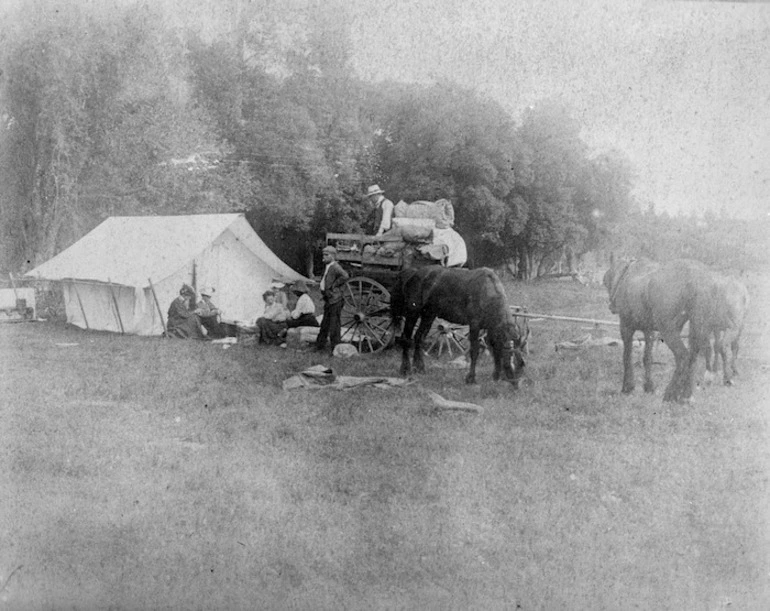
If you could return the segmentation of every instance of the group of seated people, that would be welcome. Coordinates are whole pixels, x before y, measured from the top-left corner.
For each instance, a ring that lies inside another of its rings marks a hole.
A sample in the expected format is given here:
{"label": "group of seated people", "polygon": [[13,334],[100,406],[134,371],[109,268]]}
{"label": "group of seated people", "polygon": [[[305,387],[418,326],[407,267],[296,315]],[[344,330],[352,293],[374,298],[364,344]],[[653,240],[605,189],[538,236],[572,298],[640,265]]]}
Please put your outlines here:
{"label": "group of seated people", "polygon": [[216,339],[228,336],[227,327],[221,321],[219,309],[214,305],[211,299],[215,289],[208,287],[201,288],[201,300],[196,304],[195,299],[195,291],[190,285],[183,284],[179,295],[170,305],[167,316],[166,333],[167,337],[186,339]]}
{"label": "group of seated people", "polygon": [[265,309],[262,317],[258,318],[256,323],[258,338],[258,343],[279,345],[284,343],[286,335],[288,329],[304,326],[319,326],[315,313],[315,305],[309,294],[306,283],[302,280],[297,280],[292,287],[292,291],[297,298],[294,308],[290,310],[282,299],[277,298],[278,294],[273,290],[266,291],[263,295]]}
{"label": "group of seated people", "polygon": [[[180,290],[180,294],[171,304],[168,311],[166,330],[166,337],[189,339],[218,339],[226,337],[231,334],[229,326],[221,321],[221,311],[212,303],[213,287],[205,287],[200,290],[201,300],[195,303],[195,290],[185,283]],[[276,285],[262,295],[265,304],[263,315],[256,320],[255,329],[258,343],[277,345],[284,343],[288,328],[305,326],[319,327],[315,314],[315,305],[310,295],[305,281],[300,279],[293,284],[291,289],[297,299],[293,309],[289,309],[285,295]]]}

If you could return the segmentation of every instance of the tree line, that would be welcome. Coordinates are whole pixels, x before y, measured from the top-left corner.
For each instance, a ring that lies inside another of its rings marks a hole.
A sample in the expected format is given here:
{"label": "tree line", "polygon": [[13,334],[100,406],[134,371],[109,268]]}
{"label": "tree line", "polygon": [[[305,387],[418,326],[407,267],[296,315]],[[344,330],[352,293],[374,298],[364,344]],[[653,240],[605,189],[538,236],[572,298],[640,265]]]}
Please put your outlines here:
{"label": "tree line", "polygon": [[[225,0],[230,20],[208,33],[145,3],[98,14],[73,9],[53,21],[25,22],[0,40],[0,224],[2,231],[0,265],[9,270],[26,269],[56,254],[110,215],[148,215],[242,211],[269,246],[293,267],[306,274],[326,231],[358,231],[369,212],[361,196],[369,184],[378,183],[392,201],[447,198],[455,205],[456,228],[468,244],[472,265],[511,265],[522,279],[534,276],[557,254],[575,258],[609,243],[612,233],[639,209],[632,196],[634,169],[621,151],[593,153],[581,137],[581,125],[567,106],[548,99],[526,109],[518,123],[498,104],[450,82],[425,85],[365,82],[355,74],[343,8],[283,12],[280,3]],[[191,0],[191,13],[205,4]]]}

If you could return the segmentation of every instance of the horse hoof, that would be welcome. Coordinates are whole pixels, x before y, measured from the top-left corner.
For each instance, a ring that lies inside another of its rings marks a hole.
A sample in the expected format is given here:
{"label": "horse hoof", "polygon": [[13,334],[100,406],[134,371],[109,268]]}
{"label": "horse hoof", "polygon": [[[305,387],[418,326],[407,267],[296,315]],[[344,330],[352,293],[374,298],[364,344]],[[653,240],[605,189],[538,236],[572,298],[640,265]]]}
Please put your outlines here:
{"label": "horse hoof", "polygon": [[644,386],[644,392],[647,393],[654,393],[654,385],[651,383],[647,384],[647,382]]}
{"label": "horse hoof", "polygon": [[476,382],[476,381],[475,377],[469,376],[467,376],[465,380],[465,383],[468,384],[475,384]]}
{"label": "horse hoof", "polygon": [[624,394],[629,394],[633,393],[634,389],[634,387],[626,388],[628,387],[623,387],[621,391],[623,395]]}

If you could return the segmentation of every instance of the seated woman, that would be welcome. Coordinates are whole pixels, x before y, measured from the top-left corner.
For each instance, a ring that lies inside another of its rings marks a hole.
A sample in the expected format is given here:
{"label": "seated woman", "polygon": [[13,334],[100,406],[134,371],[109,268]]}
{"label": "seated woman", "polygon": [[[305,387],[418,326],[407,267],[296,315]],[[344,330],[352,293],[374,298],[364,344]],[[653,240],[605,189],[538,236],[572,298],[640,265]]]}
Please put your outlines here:
{"label": "seated woman", "polygon": [[288,296],[285,290],[286,284],[277,280],[273,280],[270,285],[269,290],[273,291],[275,296],[275,302],[283,304],[288,310]]}
{"label": "seated woman", "polygon": [[293,328],[303,326],[309,326],[318,327],[319,325],[315,315],[315,305],[312,299],[309,295],[306,283],[300,279],[293,284],[292,291],[298,298],[295,306],[286,322],[287,328]]}
{"label": "seated woman", "polygon": [[180,294],[170,305],[167,316],[167,324],[166,335],[169,337],[187,339],[204,339],[205,336],[201,324],[200,319],[193,307],[195,296],[194,290],[188,284],[184,284],[180,290]]}
{"label": "seated woman", "polygon": [[275,294],[272,290],[268,290],[263,295],[265,306],[263,316],[257,319],[256,324],[260,344],[265,344],[280,345],[283,341],[281,334],[286,328],[286,321],[289,316],[289,312],[284,305],[276,300]]}
{"label": "seated woman", "polygon": [[205,287],[200,290],[201,298],[197,305],[196,313],[199,315],[201,324],[207,331],[207,336],[211,339],[220,339],[228,336],[228,329],[221,322],[221,311],[211,302],[211,297],[215,289],[211,287]]}

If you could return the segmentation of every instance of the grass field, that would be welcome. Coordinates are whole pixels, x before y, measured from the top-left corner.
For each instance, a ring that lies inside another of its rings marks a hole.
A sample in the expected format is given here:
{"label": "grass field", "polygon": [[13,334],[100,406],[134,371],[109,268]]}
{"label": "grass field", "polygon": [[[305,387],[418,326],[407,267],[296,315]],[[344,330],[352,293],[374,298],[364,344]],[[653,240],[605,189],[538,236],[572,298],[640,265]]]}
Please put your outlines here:
{"label": "grass field", "polygon": [[[490,357],[481,360],[478,386],[465,387],[462,373],[434,360],[415,384],[401,389],[281,390],[281,381],[310,365],[324,362],[343,375],[398,375],[399,355],[394,352],[342,361],[290,350],[199,343],[92,333],[57,324],[6,324],[0,328],[2,464],[0,490],[0,609],[770,609],[770,359],[767,355],[769,291],[768,275],[751,279],[753,303],[737,387],[699,388],[693,406],[662,404],[660,394],[671,373],[671,355],[663,345],[656,348],[656,395],[642,394],[640,366],[636,394],[620,396],[621,367],[619,346],[555,352],[554,344],[590,332],[576,323],[534,321],[526,384],[519,390],[492,382]],[[507,285],[510,301],[536,312],[610,319],[604,289],[557,281]],[[483,406],[482,415],[434,411],[425,390]]]}

